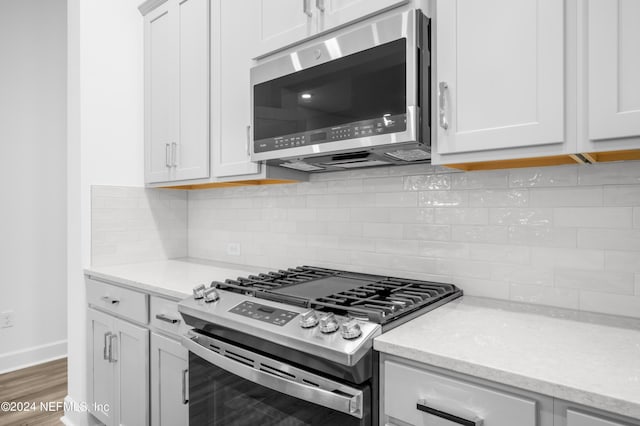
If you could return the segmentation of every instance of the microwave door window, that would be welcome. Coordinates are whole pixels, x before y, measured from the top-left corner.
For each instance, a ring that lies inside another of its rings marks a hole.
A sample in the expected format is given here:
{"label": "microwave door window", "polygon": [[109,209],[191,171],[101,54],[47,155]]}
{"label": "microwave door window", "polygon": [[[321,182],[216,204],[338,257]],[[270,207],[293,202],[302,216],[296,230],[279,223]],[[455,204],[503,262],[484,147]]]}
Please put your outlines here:
{"label": "microwave door window", "polygon": [[259,140],[343,125],[350,123],[382,117],[386,115],[406,114],[406,38],[394,41],[260,84],[254,86],[254,139]]}

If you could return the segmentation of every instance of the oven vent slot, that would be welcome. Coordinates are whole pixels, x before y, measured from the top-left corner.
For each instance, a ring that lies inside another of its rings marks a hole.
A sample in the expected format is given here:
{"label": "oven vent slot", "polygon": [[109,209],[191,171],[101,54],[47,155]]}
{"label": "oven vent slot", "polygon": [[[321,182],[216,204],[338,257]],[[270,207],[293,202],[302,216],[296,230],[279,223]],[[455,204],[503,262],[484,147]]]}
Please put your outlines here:
{"label": "oven vent slot", "polygon": [[330,391],[335,394],[349,398],[353,398],[354,396],[353,394],[347,393],[338,389],[334,389],[334,390]]}
{"label": "oven vent slot", "polygon": [[209,344],[209,347],[215,351],[215,352],[220,353],[221,353],[221,348],[218,346],[211,344]]}
{"label": "oven vent slot", "polygon": [[315,383],[303,378],[302,381],[303,383],[316,387],[320,388],[321,386],[319,384]]}
{"label": "oven vent slot", "polygon": [[271,367],[267,365],[263,364],[260,365],[260,370],[265,372],[271,374],[285,378],[292,379],[290,380],[295,380],[296,376],[294,375],[279,369]]}
{"label": "oven vent slot", "polygon": [[223,355],[229,358],[246,365],[252,367],[254,367],[255,361],[249,358],[237,354],[227,350],[225,350]]}

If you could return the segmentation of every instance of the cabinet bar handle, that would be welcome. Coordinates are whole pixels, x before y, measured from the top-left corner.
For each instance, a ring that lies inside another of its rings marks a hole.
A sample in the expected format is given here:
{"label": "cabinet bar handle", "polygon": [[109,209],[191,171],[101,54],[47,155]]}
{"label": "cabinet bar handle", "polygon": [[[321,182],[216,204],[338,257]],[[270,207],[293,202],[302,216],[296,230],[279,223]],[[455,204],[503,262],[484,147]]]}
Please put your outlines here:
{"label": "cabinet bar handle", "polygon": [[114,305],[119,304],[120,301],[117,299],[108,296],[104,296],[100,298],[106,303],[108,303]]}
{"label": "cabinet bar handle", "polygon": [[115,357],[114,344],[114,340],[117,344],[117,335],[112,333],[109,337],[109,356],[108,358],[110,363],[114,363],[117,362],[117,358]]}
{"label": "cabinet bar handle", "polygon": [[188,389],[188,369],[184,369],[182,373],[182,403],[184,404],[188,404],[189,400]]}
{"label": "cabinet bar handle", "polygon": [[416,408],[420,411],[422,411],[460,425],[467,426],[483,426],[483,420],[478,418],[472,419],[468,419],[449,413],[434,408],[427,405],[427,401],[423,399],[417,401]]}
{"label": "cabinet bar handle", "polygon": [[167,143],[165,145],[165,163],[166,167],[171,167],[170,161],[169,156],[170,158],[170,145],[171,144]]}
{"label": "cabinet bar handle", "polygon": [[172,157],[171,166],[173,167],[177,167],[177,144],[176,142],[172,142],[171,147],[172,145]]}
{"label": "cabinet bar handle", "polygon": [[324,13],[325,11],[325,1],[323,0],[316,0],[316,8],[320,10],[320,11]]}
{"label": "cabinet bar handle", "polygon": [[311,0],[303,0],[303,10],[305,14],[309,17],[312,17],[311,2]]}
{"label": "cabinet bar handle", "polygon": [[108,332],[104,334],[104,338],[103,355],[103,359],[105,360],[109,360],[109,354],[108,345],[109,337],[113,334],[110,332]]}
{"label": "cabinet bar handle", "polygon": [[445,82],[440,82],[438,87],[439,89],[438,95],[439,97],[439,125],[445,130],[449,129],[449,124],[447,120],[446,113],[446,92],[448,89],[448,84]]}
{"label": "cabinet bar handle", "polygon": [[251,138],[251,125],[248,125],[246,128],[246,148],[247,156],[251,155],[250,154]]}
{"label": "cabinet bar handle", "polygon": [[180,323],[180,319],[174,318],[172,318],[164,314],[156,314],[155,318],[159,320],[173,324],[177,324]]}

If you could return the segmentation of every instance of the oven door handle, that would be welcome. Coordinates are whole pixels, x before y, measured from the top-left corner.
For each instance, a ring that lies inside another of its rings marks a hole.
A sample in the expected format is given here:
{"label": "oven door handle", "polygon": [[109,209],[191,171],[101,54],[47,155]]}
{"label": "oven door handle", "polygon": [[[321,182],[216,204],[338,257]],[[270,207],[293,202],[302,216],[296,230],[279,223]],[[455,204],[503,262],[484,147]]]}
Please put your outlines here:
{"label": "oven door handle", "polygon": [[[201,345],[188,336],[183,336],[181,342],[189,351],[212,364],[246,380],[266,387],[278,392],[332,409],[359,418],[363,418],[363,391],[348,387],[340,383],[323,378],[320,380],[325,384],[335,384],[335,391],[323,389],[318,385],[314,386],[306,383],[297,377],[299,381],[283,377],[266,371],[275,369],[266,363],[276,365],[281,364],[277,361],[268,359],[255,354],[254,357],[259,360],[253,366],[237,361],[231,357],[233,353],[227,356],[220,354]],[[319,377],[309,373],[309,382],[314,384],[314,377]],[[300,373],[302,370],[290,368],[290,371],[296,370]],[[259,363],[261,359],[266,360],[265,364]],[[238,348],[238,352],[245,352]],[[231,348],[230,352],[236,350]]]}

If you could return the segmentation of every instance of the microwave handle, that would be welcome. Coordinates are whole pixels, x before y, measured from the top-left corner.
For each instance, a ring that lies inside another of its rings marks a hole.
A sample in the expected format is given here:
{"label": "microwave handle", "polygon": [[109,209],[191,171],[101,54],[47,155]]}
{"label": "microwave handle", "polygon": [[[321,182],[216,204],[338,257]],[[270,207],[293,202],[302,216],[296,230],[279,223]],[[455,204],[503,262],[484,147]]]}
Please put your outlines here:
{"label": "microwave handle", "polygon": [[449,124],[446,115],[446,93],[448,89],[448,85],[445,81],[440,81],[438,86],[439,108],[439,125],[445,130],[449,129]]}
{"label": "microwave handle", "polygon": [[251,139],[251,125],[247,125],[246,128],[246,150],[247,156],[250,156],[251,152],[250,153]]}

